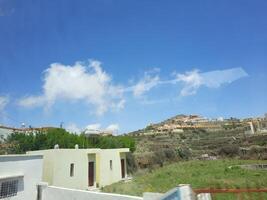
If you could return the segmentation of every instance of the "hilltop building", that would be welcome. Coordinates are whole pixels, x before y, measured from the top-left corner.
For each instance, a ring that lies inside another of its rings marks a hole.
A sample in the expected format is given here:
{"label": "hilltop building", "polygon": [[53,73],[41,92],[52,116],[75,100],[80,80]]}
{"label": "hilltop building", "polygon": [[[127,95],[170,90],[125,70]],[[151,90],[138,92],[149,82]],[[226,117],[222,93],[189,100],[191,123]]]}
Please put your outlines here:
{"label": "hilltop building", "polygon": [[42,175],[43,160],[43,156],[39,155],[1,155],[0,158],[0,199],[19,200],[36,200],[37,196],[37,192],[36,188],[37,184],[41,181]]}
{"label": "hilltop building", "polygon": [[35,155],[43,155],[44,159],[43,166],[43,181],[46,182],[50,185],[69,188],[78,189],[92,189],[100,187],[114,183],[127,178],[126,154],[130,150],[127,148],[123,148],[119,149],[52,149],[48,150],[32,151],[28,152],[28,154]]}

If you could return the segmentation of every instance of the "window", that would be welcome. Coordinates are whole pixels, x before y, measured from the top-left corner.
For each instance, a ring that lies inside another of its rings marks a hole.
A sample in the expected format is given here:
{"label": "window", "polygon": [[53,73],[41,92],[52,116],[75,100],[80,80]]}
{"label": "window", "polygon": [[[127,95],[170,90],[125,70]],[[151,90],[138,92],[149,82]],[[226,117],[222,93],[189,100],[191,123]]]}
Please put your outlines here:
{"label": "window", "polygon": [[18,191],[18,180],[9,180],[11,181],[7,181],[0,183],[1,184],[0,191],[0,199],[9,197],[16,196]]}
{"label": "window", "polygon": [[70,166],[70,176],[73,177],[74,175],[74,163],[71,163]]}
{"label": "window", "polygon": [[112,160],[110,160],[110,169],[111,171],[113,167],[112,164]]}

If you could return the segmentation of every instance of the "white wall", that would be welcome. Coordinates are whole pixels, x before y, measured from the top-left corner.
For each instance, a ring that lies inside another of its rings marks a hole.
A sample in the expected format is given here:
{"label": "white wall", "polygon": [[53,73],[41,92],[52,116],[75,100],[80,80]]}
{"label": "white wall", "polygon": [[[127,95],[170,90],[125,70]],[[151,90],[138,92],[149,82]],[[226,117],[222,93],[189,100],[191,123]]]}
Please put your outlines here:
{"label": "white wall", "polygon": [[40,200],[140,200],[144,199],[142,197],[138,197],[125,195],[113,194],[109,193],[91,192],[87,191],[70,189],[57,187],[53,186],[49,186],[47,187],[43,187],[42,192],[42,199]]}
{"label": "white wall", "polygon": [[3,178],[6,177],[10,177],[18,175],[24,175],[17,178],[15,177],[11,180],[17,179],[19,180],[18,186],[18,190],[19,190],[16,196],[10,197],[7,199],[12,200],[36,200],[37,194],[37,189],[36,191],[37,184],[41,181],[42,173],[42,167],[43,165],[42,160],[42,156],[17,155],[8,155],[6,156],[0,156],[0,181],[10,180],[12,179],[10,178]]}

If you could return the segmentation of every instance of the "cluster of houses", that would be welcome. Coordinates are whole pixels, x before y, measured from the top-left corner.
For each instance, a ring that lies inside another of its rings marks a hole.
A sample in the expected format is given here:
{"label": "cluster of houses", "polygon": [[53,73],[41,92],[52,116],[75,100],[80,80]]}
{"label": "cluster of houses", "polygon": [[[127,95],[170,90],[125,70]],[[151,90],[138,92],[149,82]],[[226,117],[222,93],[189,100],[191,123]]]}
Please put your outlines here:
{"label": "cluster of houses", "polygon": [[238,128],[238,127],[243,129],[245,134],[266,133],[267,131],[267,113],[263,117],[247,118],[243,119],[233,118],[225,119],[221,117],[214,119],[209,119],[205,117],[198,115],[178,115],[162,122],[157,124],[149,124],[146,129],[141,135],[149,135],[157,133],[159,134],[168,132],[175,133],[180,133],[187,129],[202,129],[215,131],[220,130]]}

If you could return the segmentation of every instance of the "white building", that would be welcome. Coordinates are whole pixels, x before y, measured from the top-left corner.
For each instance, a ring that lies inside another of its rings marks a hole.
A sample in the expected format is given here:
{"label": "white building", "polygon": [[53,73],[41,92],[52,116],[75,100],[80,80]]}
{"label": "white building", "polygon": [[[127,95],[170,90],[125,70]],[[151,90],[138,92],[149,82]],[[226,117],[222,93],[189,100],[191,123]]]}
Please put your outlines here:
{"label": "white building", "polygon": [[42,173],[43,160],[43,156],[39,155],[1,155],[0,158],[0,199],[11,200],[36,200],[37,196],[37,184],[41,181]]}

